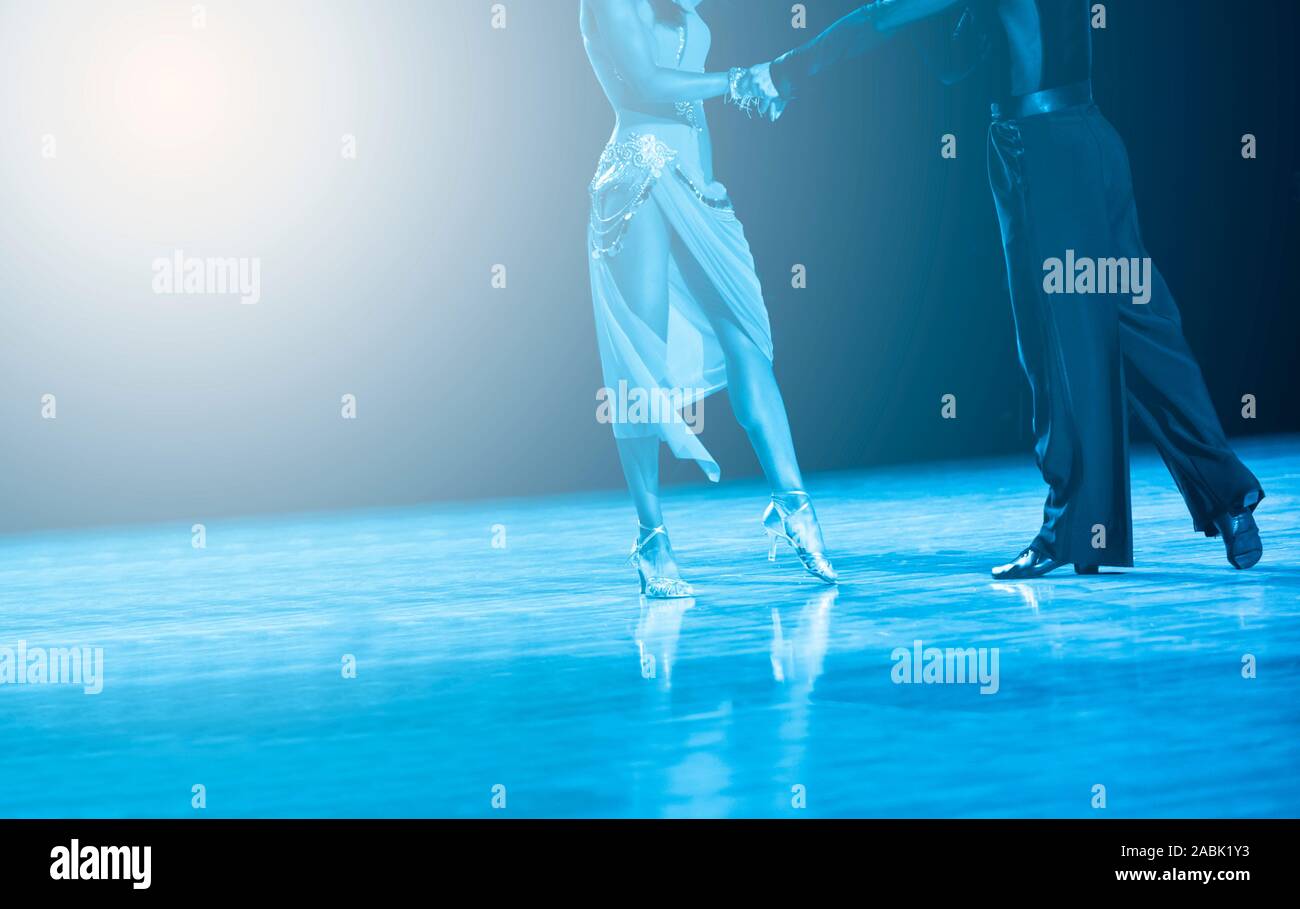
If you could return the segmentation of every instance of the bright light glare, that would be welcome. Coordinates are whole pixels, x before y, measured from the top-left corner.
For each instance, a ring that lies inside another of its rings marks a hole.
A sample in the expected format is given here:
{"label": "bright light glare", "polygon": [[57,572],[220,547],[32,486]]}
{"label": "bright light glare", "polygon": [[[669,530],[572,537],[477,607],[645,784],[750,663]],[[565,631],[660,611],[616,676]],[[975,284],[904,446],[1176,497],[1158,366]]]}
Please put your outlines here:
{"label": "bright light glare", "polygon": [[178,151],[210,141],[220,132],[225,119],[229,92],[228,80],[220,60],[201,43],[186,35],[157,35],[125,48],[116,68],[113,90],[114,107],[123,141],[163,151]]}

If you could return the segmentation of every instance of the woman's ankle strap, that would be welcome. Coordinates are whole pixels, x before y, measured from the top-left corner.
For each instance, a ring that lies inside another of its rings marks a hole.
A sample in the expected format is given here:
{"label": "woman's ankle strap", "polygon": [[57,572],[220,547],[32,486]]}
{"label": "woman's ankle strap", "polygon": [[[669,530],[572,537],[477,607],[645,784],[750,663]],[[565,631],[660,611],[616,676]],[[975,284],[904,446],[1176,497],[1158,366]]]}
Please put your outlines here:
{"label": "woman's ankle strap", "polygon": [[646,526],[642,524],[638,523],[638,547],[643,545],[652,538],[658,535],[662,535],[667,536],[666,528],[662,524],[652,528]]}

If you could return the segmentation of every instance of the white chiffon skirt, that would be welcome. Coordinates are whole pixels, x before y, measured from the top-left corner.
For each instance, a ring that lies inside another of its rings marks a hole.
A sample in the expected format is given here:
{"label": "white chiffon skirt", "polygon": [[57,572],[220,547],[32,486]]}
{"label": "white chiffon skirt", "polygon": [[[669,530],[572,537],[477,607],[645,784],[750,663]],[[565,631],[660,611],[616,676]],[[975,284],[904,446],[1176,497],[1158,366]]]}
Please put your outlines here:
{"label": "white chiffon skirt", "polygon": [[[705,186],[698,165],[653,135],[631,132],[612,140],[603,153],[590,189],[592,209],[589,230],[590,271],[596,327],[606,389],[640,389],[678,404],[691,405],[726,386],[725,362],[707,311],[728,313],[770,360],[773,355],[770,326],[750,248],[724,189],[715,183]],[[669,315],[666,341],[629,308],[611,270],[609,259],[622,253],[623,237],[639,228],[636,215],[646,205],[656,205],[681,242],[669,245]],[[648,421],[612,421],[616,438],[659,436],[678,458],[696,461],[711,481],[719,480],[720,468],[685,420],[660,418]],[[682,255],[691,257],[717,297],[706,306],[682,276]]]}

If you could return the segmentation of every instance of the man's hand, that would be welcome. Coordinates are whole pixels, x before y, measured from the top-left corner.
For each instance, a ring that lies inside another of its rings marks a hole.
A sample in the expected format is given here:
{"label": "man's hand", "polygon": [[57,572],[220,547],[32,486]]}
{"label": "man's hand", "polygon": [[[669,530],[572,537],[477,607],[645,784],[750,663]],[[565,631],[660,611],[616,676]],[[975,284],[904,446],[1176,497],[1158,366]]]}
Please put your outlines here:
{"label": "man's hand", "polygon": [[771,62],[752,67],[750,71],[755,86],[761,97],[759,112],[771,122],[775,122],[779,119],[788,103],[788,99],[782,99],[771,77]]}
{"label": "man's hand", "polygon": [[775,122],[780,117],[790,99],[782,99],[771,77],[769,62],[751,67],[740,73],[733,85],[733,102],[748,112],[757,111],[760,115],[771,122]]}

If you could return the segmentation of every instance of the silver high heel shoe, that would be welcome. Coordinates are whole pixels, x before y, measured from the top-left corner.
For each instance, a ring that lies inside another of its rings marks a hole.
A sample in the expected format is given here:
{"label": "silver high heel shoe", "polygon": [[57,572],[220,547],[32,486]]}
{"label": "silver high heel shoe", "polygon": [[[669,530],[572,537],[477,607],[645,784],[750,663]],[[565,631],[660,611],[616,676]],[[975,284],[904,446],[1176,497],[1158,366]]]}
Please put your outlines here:
{"label": "silver high heel shoe", "polygon": [[[818,525],[810,498],[806,492],[796,490],[779,497],[774,494],[762,517],[762,524],[770,540],[769,561],[775,561],[779,541],[786,540],[808,573],[829,584],[836,584],[838,576],[821,547],[817,544],[815,530]],[[788,509],[779,498],[797,498],[801,500],[796,508]]]}
{"label": "silver high heel shoe", "polygon": [[[695,597],[691,585],[682,580],[651,575],[652,566],[643,553],[648,543],[658,535],[668,536],[663,525],[652,529],[639,525],[638,541],[634,545],[627,563],[636,568],[639,576],[641,594],[652,599],[678,599]],[[643,536],[639,533],[649,531]]]}

